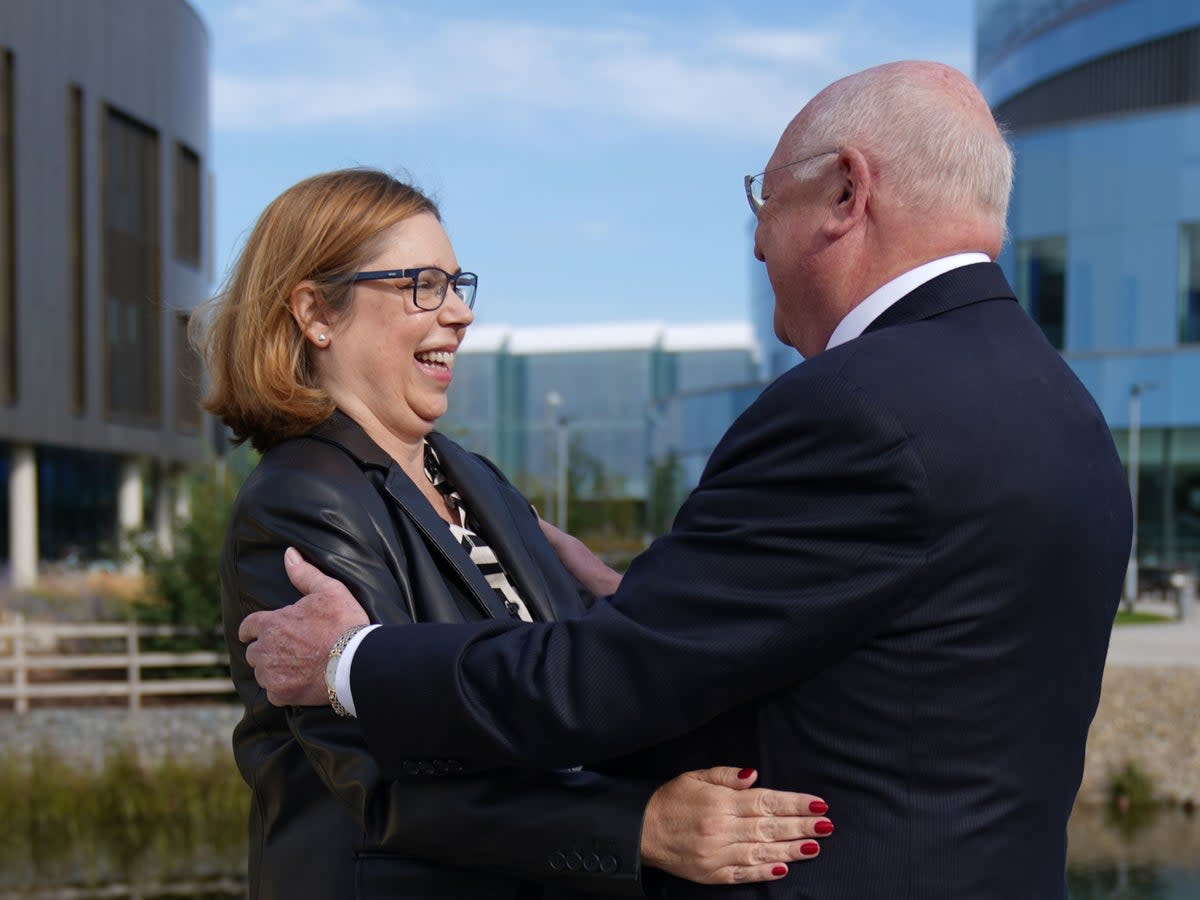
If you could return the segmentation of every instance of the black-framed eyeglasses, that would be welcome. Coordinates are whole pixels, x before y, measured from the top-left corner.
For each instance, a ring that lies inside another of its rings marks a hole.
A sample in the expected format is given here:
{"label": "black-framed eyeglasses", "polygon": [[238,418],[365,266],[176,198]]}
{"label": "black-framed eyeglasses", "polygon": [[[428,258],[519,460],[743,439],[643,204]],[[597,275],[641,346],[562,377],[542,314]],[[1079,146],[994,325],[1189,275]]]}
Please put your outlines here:
{"label": "black-framed eyeglasses", "polygon": [[748,202],[753,213],[757,216],[765,201],[762,193],[764,176],[769,174],[816,159],[822,156],[838,153],[841,148],[832,148],[773,168],[753,176],[747,174],[744,178],[744,184]]}
{"label": "black-framed eyeglasses", "polygon": [[[478,283],[478,275],[470,272],[449,273],[437,267],[422,267],[407,269],[360,272],[354,275],[352,281],[356,282],[394,279],[411,282],[412,304],[419,309],[429,311],[437,310],[443,303],[450,287],[466,306],[473,309]],[[410,285],[396,285],[398,290],[404,291],[409,289]]]}

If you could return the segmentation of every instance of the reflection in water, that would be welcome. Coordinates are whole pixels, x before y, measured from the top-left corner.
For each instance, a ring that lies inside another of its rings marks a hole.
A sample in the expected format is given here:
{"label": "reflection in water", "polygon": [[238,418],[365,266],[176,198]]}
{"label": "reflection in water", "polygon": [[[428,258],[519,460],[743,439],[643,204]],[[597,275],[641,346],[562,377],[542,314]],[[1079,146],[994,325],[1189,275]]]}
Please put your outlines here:
{"label": "reflection in water", "polygon": [[[117,850],[111,834],[99,837],[78,834],[53,846],[16,837],[14,841],[0,841],[0,900],[224,900],[245,896],[244,869],[245,848],[239,839],[226,837],[217,844],[160,839],[140,847]],[[1114,819],[1105,808],[1078,809],[1069,824],[1070,860],[1068,883],[1071,900],[1200,900],[1200,816],[1169,809],[1134,818]]]}
{"label": "reflection in water", "polygon": [[1200,900],[1200,817],[1175,809],[1134,810],[1132,815],[1117,817],[1105,808],[1084,808],[1074,812],[1068,829],[1070,842],[1068,884],[1071,900]]}
{"label": "reflection in water", "polygon": [[19,835],[12,843],[0,844],[0,900],[167,900],[222,900],[245,896],[244,849],[236,840],[218,847],[207,841],[187,843],[171,838],[159,838],[135,850],[115,853],[112,839],[76,834],[54,846],[36,845]]}

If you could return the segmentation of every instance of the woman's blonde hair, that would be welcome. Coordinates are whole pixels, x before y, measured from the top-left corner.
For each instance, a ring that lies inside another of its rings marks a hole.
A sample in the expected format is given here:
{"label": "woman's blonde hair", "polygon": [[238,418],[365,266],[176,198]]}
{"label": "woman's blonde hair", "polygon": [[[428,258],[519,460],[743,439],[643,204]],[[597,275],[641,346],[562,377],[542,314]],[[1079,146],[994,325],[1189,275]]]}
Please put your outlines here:
{"label": "woman's blonde hair", "polygon": [[282,192],[261,214],[221,293],[214,297],[204,315],[192,317],[198,328],[194,338],[207,366],[211,384],[203,406],[232,430],[237,442],[248,440],[260,452],[285,439],[306,433],[329,417],[335,408],[331,398],[315,381],[309,346],[287,303],[294,289],[303,281],[312,281],[326,310],[335,316],[347,310],[353,287],[351,277],[372,254],[374,240],[395,224],[424,212],[438,216],[436,205],[418,190],[381,171],[357,168],[336,171],[308,178]]}

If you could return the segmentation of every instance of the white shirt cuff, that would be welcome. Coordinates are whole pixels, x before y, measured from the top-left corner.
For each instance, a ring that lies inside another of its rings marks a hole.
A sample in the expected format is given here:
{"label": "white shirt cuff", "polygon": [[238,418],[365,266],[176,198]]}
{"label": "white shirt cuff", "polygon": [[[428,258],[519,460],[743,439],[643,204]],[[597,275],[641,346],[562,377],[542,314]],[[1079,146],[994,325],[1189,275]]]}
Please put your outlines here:
{"label": "white shirt cuff", "polygon": [[352,718],[357,716],[353,700],[350,683],[350,674],[353,657],[362,640],[373,630],[381,626],[375,624],[366,627],[358,631],[349,641],[339,657],[334,678],[334,687],[339,701]]}

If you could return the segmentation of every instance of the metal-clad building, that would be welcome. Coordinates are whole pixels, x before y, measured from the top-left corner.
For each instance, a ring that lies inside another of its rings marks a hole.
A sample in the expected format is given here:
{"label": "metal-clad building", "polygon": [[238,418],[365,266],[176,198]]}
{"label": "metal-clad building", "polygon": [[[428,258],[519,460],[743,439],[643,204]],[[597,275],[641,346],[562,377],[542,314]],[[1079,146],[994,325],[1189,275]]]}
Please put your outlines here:
{"label": "metal-clad building", "polygon": [[35,577],[37,561],[114,546],[122,528],[137,526],[147,513],[165,528],[170,502],[169,482],[178,466],[201,458],[203,421],[197,400],[199,368],[184,339],[188,312],[205,296],[211,280],[208,37],[204,24],[185,0],[107,0],[100,4],[65,0],[16,0],[0,4],[0,475],[3,479],[0,553],[9,561],[12,584],[27,585]]}

